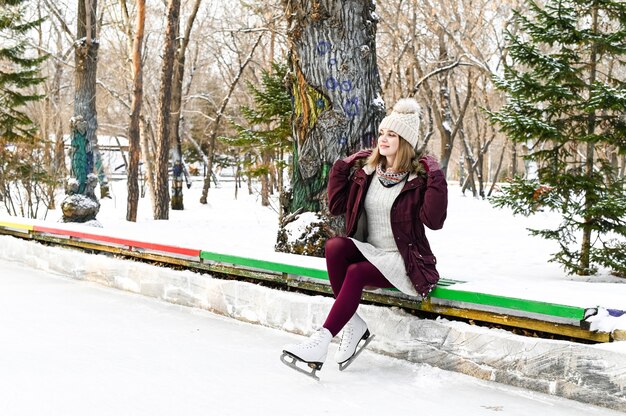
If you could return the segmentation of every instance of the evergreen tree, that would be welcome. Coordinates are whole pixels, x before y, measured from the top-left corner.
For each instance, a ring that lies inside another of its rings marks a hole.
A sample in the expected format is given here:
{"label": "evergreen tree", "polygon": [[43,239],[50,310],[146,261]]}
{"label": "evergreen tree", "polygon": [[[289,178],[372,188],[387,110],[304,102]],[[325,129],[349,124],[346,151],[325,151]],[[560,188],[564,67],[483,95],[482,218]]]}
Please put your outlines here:
{"label": "evergreen tree", "polygon": [[560,212],[563,220],[556,229],[530,230],[531,234],[558,241],[560,249],[551,260],[560,262],[568,272],[586,275],[596,272],[598,266],[606,266],[621,275],[626,274],[626,196],[624,178],[619,176],[613,152],[626,152],[626,65],[626,2],[606,0],[549,0],[543,7],[530,0],[530,17],[515,13],[514,23],[521,29],[519,35],[507,34],[512,64],[505,67],[504,78],[495,80],[498,87],[506,93],[509,102],[498,112],[490,113],[491,117],[513,141],[527,144],[531,150],[527,158],[537,163],[537,178],[514,178],[500,196],[491,199],[496,206],[513,208],[514,212],[528,215],[543,207]]}
{"label": "evergreen tree", "polygon": [[27,46],[26,33],[40,24],[41,20],[24,22],[25,0],[0,0],[0,138],[10,142],[27,140],[33,137],[34,130],[32,121],[24,111],[23,106],[29,102],[41,99],[40,95],[29,93],[27,89],[41,83],[44,79],[39,76],[39,65],[46,57],[37,57],[31,58],[26,55]]}
{"label": "evergreen tree", "polygon": [[[289,150],[291,145],[291,98],[284,82],[287,71],[287,65],[278,63],[272,63],[272,71],[262,70],[260,87],[248,82],[247,87],[253,98],[254,102],[254,107],[241,106],[241,113],[247,125],[233,123],[237,133],[235,138],[219,138],[226,144],[238,147],[251,156],[245,162],[245,171],[249,176],[262,178],[263,187],[268,188],[267,177],[271,169],[275,168],[281,173],[286,165],[282,158],[283,153]],[[264,189],[262,194],[267,195],[269,189]]]}
{"label": "evergreen tree", "polygon": [[46,57],[30,57],[28,51],[27,32],[40,24],[42,20],[26,21],[25,15],[27,2],[23,0],[0,0],[0,197],[10,214],[37,217],[37,209],[41,200],[46,198],[44,186],[50,179],[43,166],[44,143],[37,139],[35,125],[26,112],[26,104],[43,98],[32,90],[45,79],[39,76],[39,65]]}

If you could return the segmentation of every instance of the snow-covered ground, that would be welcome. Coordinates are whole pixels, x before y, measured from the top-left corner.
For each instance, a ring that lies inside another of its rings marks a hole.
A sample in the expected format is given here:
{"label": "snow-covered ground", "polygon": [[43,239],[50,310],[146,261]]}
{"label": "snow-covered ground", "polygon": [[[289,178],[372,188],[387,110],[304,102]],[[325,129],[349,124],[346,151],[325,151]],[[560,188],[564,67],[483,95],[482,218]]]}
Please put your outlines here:
{"label": "snow-covered ground", "polygon": [[[547,414],[553,416],[616,416],[622,413],[485,381],[423,365],[413,364],[367,351],[344,373],[329,361],[321,372],[322,382],[316,382],[285,367],[278,358],[281,345],[302,339],[295,335],[214,315],[205,311],[173,305],[84,282],[67,279],[0,260],[0,414],[9,416],[148,415],[303,415],[337,414],[349,416],[420,413],[442,416],[517,415]],[[331,360],[337,344],[333,344],[329,356]]]}
{"label": "snow-covered ground", "polygon": [[[603,414],[613,413],[539,394],[452,374],[423,365],[417,365],[367,352],[344,375],[331,365],[324,368],[320,385],[292,372],[278,361],[280,347],[298,336],[282,331],[236,322],[198,310],[182,308],[54,277],[56,273],[82,280],[81,270],[107,285],[107,278],[132,280],[143,269],[136,263],[80,253],[81,260],[66,251],[4,237],[0,266],[0,327],[10,342],[0,343],[0,367],[10,371],[0,373],[0,396],[0,414],[33,414],[47,399],[60,414],[123,414],[164,413],[193,414],[219,402],[221,414],[246,414],[258,409],[261,414],[287,414],[302,409],[311,414],[332,413],[361,414],[384,410],[403,411],[418,409],[444,414],[489,414],[496,410],[521,415],[550,406],[550,414]],[[556,216],[543,212],[532,218],[512,217],[509,212],[492,209],[489,202],[461,196],[457,187],[451,186],[448,219],[442,231],[428,232],[443,277],[466,281],[464,288],[573,305],[626,309],[626,281],[605,274],[585,279],[565,275],[556,264],[546,262],[556,247],[541,239],[528,236],[525,227],[556,223]],[[148,199],[141,199],[138,223],[125,222],[126,196],[125,182],[111,182],[112,198],[104,200],[98,218],[104,228],[90,231],[134,239],[285,261],[285,254],[273,252],[278,215],[275,209],[261,207],[259,197],[240,189],[238,201],[234,199],[234,182],[210,189],[208,205],[198,203],[202,183],[197,180],[185,194],[185,211],[171,211],[169,221],[153,221]],[[579,351],[566,343],[519,342],[499,335],[499,330],[476,329],[465,324],[449,325],[443,320],[429,326],[445,340],[446,353],[470,362],[477,358],[500,362],[496,352],[513,348],[509,353],[522,358],[529,347],[529,363],[547,358],[551,347],[573,355],[567,359],[570,370],[584,377],[586,357],[609,357],[615,365],[602,374],[612,384],[623,386],[621,355],[626,356],[626,342],[614,342]],[[220,302],[219,296],[245,297],[227,300],[225,314],[246,320],[250,313],[262,313],[273,297],[299,309],[297,333],[309,332],[324,315],[330,300],[279,292],[231,287],[228,294],[218,282],[207,283],[217,288],[209,302]],[[389,353],[387,344],[394,336],[377,318],[382,310],[368,313],[378,336],[371,349]],[[278,310],[273,310],[275,323],[251,320],[275,328],[290,330]],[[429,355],[428,340],[409,336],[415,351]],[[607,318],[600,321],[604,329],[626,328],[626,322]],[[325,260],[316,258],[295,259],[302,264],[323,268]],[[163,324],[139,321],[153,309]],[[25,398],[35,392],[45,400],[30,403]],[[46,220],[53,225],[61,215],[51,211]],[[536,381],[559,383],[551,373]],[[472,351],[463,340],[475,340],[479,351]],[[120,311],[100,311],[101,303]],[[243,304],[260,301],[256,311]],[[462,345],[450,342],[451,330]],[[486,341],[493,358],[480,347]],[[92,402],[97,410],[83,411]],[[240,345],[256,344],[254,351]],[[395,320],[402,317],[395,311],[390,311]],[[99,270],[114,273],[106,278]],[[34,270],[18,269],[29,264]],[[458,403],[447,399],[458,396]]]}

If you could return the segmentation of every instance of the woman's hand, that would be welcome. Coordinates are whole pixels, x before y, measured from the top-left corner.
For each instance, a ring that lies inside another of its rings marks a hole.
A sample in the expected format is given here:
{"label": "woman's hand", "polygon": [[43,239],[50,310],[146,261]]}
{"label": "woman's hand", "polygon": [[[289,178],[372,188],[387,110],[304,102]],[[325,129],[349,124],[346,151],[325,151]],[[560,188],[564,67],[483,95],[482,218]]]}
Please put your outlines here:
{"label": "woman's hand", "polygon": [[427,155],[419,159],[419,161],[424,167],[427,172],[430,172],[435,171],[440,169],[440,166],[438,162],[434,157],[430,155]]}
{"label": "woman's hand", "polygon": [[356,161],[357,159],[366,158],[370,156],[373,150],[369,149],[365,149],[357,152],[343,159],[342,160],[350,165],[353,165]]}

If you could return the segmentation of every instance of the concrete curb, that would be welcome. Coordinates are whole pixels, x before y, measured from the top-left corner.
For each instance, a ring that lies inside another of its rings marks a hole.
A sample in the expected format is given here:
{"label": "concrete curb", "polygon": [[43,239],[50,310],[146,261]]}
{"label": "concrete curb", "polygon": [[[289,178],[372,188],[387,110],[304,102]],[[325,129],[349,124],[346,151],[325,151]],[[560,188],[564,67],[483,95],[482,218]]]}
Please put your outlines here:
{"label": "concrete curb", "polygon": [[[500,330],[492,330],[445,320],[421,320],[396,308],[362,305],[360,311],[376,337],[370,345],[372,350],[416,363],[423,363],[485,379],[626,412],[626,354],[603,349],[596,346],[523,337]],[[209,276],[187,271],[178,271],[102,255],[87,254],[76,250],[48,246],[7,236],[0,236],[0,259],[21,264],[57,275],[95,283],[155,298],[168,302],[207,310],[240,320],[301,334],[309,334],[322,325],[332,301],[329,297],[311,296],[271,289],[243,282],[213,279]]]}

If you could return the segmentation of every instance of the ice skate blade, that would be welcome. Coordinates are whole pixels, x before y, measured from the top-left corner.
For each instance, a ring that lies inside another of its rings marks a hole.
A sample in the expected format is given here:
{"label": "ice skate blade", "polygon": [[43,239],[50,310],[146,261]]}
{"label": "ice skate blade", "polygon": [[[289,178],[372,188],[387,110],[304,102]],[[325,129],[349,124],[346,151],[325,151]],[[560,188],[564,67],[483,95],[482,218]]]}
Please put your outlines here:
{"label": "ice skate blade", "polygon": [[[280,358],[283,363],[289,367],[314,379],[317,381],[320,381],[319,377],[316,374],[318,370],[321,370],[323,363],[313,362],[309,363],[300,359],[297,357],[286,351],[283,351]],[[302,363],[308,366],[311,370],[311,372],[297,366],[298,362]]]}
{"label": "ice skate blade", "polygon": [[[344,371],[358,356],[367,346],[375,336],[376,335],[372,335],[368,337],[366,337],[364,342],[361,346],[357,348],[354,355],[347,360],[342,363],[339,363],[339,369],[340,371]],[[366,334],[370,332],[368,330],[368,332]]]}

